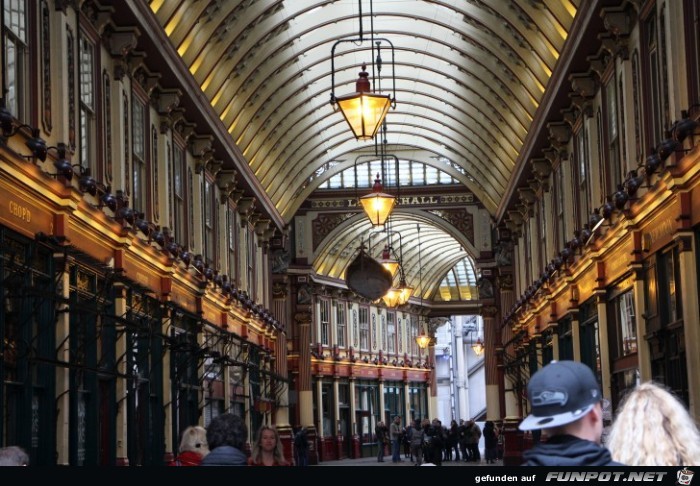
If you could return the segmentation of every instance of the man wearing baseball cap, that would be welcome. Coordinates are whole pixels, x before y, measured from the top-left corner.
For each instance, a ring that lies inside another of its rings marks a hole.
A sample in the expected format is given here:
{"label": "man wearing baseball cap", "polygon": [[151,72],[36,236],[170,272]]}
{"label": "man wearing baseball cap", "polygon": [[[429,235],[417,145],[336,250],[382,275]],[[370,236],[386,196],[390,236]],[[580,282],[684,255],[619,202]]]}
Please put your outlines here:
{"label": "man wearing baseball cap", "polygon": [[519,426],[520,430],[544,430],[548,437],[547,442],[540,442],[524,453],[524,465],[533,466],[613,466],[622,465],[613,461],[609,451],[599,444],[603,428],[602,405],[602,394],[598,383],[591,369],[583,363],[572,361],[553,361],[532,375],[527,387],[528,397],[531,407],[531,414],[523,420]]}

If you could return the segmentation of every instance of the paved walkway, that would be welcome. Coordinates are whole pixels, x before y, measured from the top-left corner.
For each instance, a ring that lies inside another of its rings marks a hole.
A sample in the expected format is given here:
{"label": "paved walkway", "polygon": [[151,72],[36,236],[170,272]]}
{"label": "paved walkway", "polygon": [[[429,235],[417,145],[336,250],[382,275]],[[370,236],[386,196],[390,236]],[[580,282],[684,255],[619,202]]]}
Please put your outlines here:
{"label": "paved walkway", "polygon": [[[346,459],[334,461],[327,461],[319,463],[318,466],[369,466],[392,467],[398,467],[402,466],[415,467],[413,463],[408,459],[402,458],[402,462],[398,463],[391,463],[391,456],[386,456],[383,462],[378,462],[376,457],[369,457],[354,459]],[[503,466],[502,460],[497,461],[496,464],[486,464],[482,459],[481,463],[458,461],[443,461],[442,465],[445,466]]]}

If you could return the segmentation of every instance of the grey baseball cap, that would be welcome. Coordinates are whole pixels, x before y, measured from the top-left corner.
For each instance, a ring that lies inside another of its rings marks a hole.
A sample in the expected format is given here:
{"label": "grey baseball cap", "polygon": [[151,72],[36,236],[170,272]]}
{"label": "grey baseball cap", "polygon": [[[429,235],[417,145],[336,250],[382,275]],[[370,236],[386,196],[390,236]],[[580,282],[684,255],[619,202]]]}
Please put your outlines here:
{"label": "grey baseball cap", "polygon": [[587,414],[602,397],[601,390],[596,378],[591,369],[583,363],[572,361],[552,361],[533,375],[527,385],[527,391],[532,413],[522,421],[518,427],[522,430],[535,430],[556,427],[573,422]]}

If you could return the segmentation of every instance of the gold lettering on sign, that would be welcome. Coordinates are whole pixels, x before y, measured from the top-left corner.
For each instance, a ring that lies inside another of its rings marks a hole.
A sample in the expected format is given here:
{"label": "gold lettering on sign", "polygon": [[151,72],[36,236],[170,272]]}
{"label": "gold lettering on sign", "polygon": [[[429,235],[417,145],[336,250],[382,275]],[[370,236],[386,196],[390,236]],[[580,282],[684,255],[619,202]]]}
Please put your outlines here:
{"label": "gold lettering on sign", "polygon": [[140,272],[137,272],[136,275],[136,280],[140,283],[144,284],[148,284],[149,282],[148,276]]}
{"label": "gold lettering on sign", "polygon": [[11,215],[27,223],[31,223],[31,211],[26,207],[19,204],[14,201],[10,200],[9,203],[9,211]]}
{"label": "gold lettering on sign", "polygon": [[608,281],[614,280],[621,274],[625,272],[629,263],[630,263],[630,259],[626,253],[627,248],[622,249],[606,261],[606,277]]}
{"label": "gold lettering on sign", "polygon": [[671,219],[664,219],[660,224],[652,229],[644,235],[645,243],[648,243],[648,246],[650,249],[654,242],[658,241],[660,239],[673,233],[674,229],[674,221]]}
{"label": "gold lettering on sign", "polygon": [[412,197],[402,197],[399,204],[406,205],[432,204],[437,204],[439,201],[438,197],[434,196],[416,196]]}
{"label": "gold lettering on sign", "polygon": [[618,287],[623,290],[632,287],[634,283],[634,274],[629,276],[625,279],[619,283]]}

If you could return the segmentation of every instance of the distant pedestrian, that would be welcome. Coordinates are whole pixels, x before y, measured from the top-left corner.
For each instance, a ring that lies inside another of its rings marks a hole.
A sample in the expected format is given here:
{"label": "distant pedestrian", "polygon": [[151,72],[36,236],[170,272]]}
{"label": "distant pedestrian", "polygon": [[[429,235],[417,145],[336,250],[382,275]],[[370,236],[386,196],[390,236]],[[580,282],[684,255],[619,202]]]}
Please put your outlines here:
{"label": "distant pedestrian", "polygon": [[497,461],[498,447],[497,437],[498,433],[493,421],[486,421],[483,431],[483,434],[485,442],[485,458],[487,464],[493,464]]}
{"label": "distant pedestrian", "polygon": [[614,459],[630,466],[691,466],[700,465],[700,433],[697,426],[682,403],[671,393],[659,385],[650,382],[639,385],[627,395],[612,426],[608,441],[608,446]]}
{"label": "distant pedestrian", "polygon": [[392,457],[392,463],[402,462],[400,451],[401,431],[402,433],[401,420],[397,414],[394,419],[390,426],[389,431],[391,443]]}
{"label": "distant pedestrian", "polygon": [[294,437],[294,447],[295,461],[297,466],[303,467],[308,466],[308,452],[309,448],[308,433],[306,427],[301,427],[296,433]]}
{"label": "distant pedestrian", "polygon": [[380,421],[375,425],[375,435],[378,448],[377,462],[384,462],[384,456],[385,448],[386,444],[389,444],[389,431],[384,422]]}

